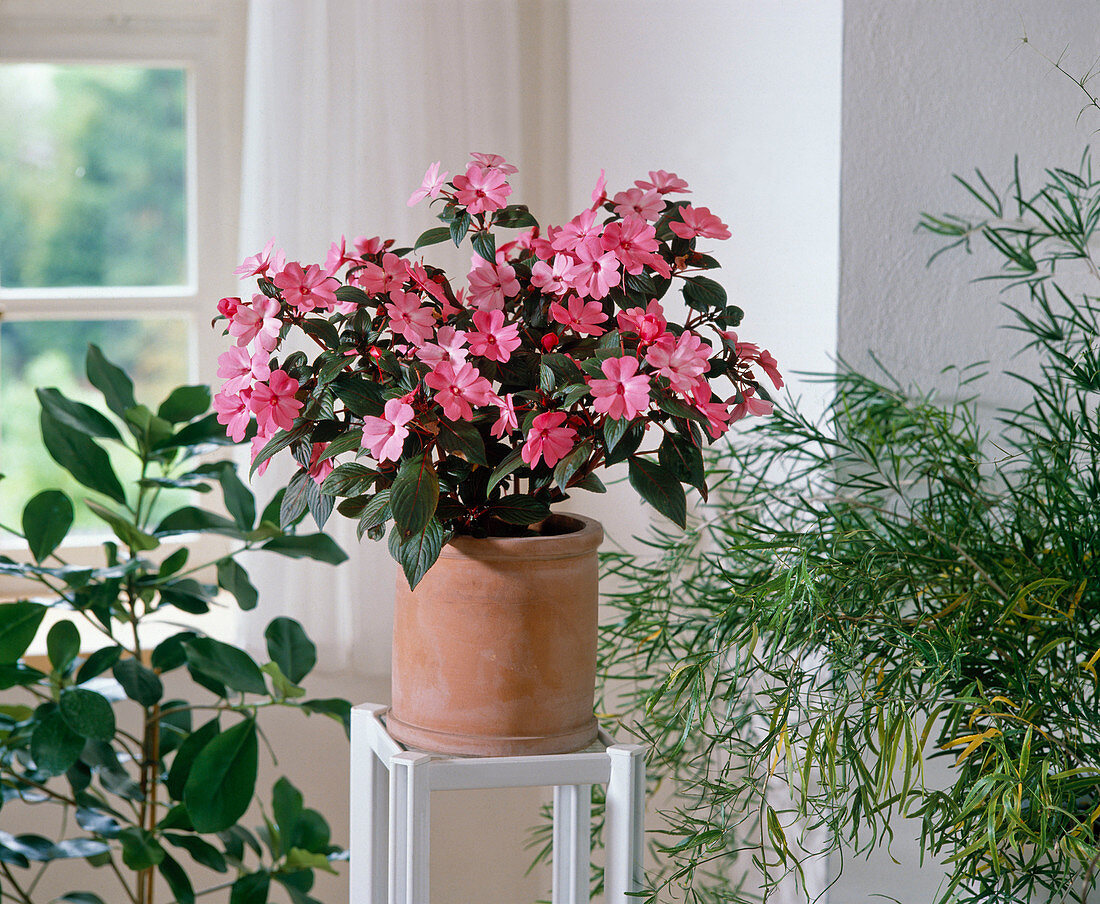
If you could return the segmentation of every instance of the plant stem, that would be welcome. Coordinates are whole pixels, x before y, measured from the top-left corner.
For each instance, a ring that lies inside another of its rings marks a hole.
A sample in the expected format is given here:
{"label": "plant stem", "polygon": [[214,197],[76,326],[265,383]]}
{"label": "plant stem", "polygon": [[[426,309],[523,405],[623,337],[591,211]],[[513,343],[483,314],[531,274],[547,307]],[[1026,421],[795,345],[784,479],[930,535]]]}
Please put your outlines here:
{"label": "plant stem", "polygon": [[16,891],[18,896],[12,896],[14,900],[18,900],[24,902],[24,904],[33,904],[32,900],[18,883],[9,866],[6,862],[0,861],[0,869],[4,874],[11,886]]}

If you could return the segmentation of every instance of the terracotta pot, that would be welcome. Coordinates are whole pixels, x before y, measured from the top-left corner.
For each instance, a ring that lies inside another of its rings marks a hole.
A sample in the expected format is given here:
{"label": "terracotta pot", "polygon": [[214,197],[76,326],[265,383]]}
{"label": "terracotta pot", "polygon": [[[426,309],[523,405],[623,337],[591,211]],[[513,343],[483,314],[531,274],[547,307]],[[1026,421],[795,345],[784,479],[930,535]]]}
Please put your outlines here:
{"label": "terracotta pot", "polygon": [[602,526],[594,520],[574,515],[554,515],[545,522],[542,536],[511,538],[455,538],[412,592],[402,575],[398,579],[393,648],[392,705],[387,724],[393,736],[408,746],[448,753],[501,756],[566,752],[583,748],[594,740],[598,727],[593,713],[598,613],[597,549],[603,538]]}

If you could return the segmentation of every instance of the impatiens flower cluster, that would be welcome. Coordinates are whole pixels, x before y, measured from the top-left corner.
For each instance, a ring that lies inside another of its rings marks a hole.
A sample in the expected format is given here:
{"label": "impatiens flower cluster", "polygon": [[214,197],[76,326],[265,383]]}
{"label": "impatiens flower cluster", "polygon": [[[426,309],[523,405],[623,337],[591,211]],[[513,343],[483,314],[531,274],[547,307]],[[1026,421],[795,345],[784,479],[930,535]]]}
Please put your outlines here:
{"label": "impatiens flower cluster", "polygon": [[[602,171],[589,206],[566,223],[541,228],[525,206],[511,202],[513,166],[497,154],[476,153],[454,178],[433,162],[407,204],[433,204],[441,224],[425,231],[410,250],[378,237],[334,241],[323,264],[290,260],[271,241],[236,270],[258,284],[250,298],[224,298],[217,313],[234,345],[219,358],[218,374],[225,382],[215,400],[218,420],[235,441],[252,437],[254,468],[263,469],[273,453],[287,447],[300,467],[293,480],[318,482],[322,493],[297,493],[283,517],[299,517],[307,504],[320,523],[339,502],[338,511],[358,520],[360,532],[376,537],[390,531],[390,549],[415,584],[451,533],[482,535],[524,531],[549,515],[551,505],[578,488],[601,491],[600,468],[624,462],[630,482],[657,511],[682,524],[686,516],[685,484],[705,492],[702,450],[744,416],[768,414],[773,406],[761,378],[777,389],[784,383],[771,353],[736,336],[742,314],[707,272],[718,266],[709,243],[731,237],[729,228],[711,209],[676,198],[690,190],[678,175],[657,169],[624,190],[610,193]],[[457,282],[422,256],[424,247],[447,241],[472,248],[472,266]]]}

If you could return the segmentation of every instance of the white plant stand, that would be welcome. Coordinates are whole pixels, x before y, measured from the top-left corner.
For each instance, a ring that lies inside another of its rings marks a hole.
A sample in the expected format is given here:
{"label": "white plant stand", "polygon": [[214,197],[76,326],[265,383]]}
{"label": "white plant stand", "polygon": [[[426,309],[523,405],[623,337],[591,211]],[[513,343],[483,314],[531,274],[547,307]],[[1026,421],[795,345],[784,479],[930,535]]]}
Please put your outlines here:
{"label": "white plant stand", "polygon": [[644,747],[618,744],[601,730],[598,746],[574,753],[512,757],[461,757],[407,749],[389,735],[383,719],[389,707],[364,703],[351,710],[351,904],[429,904],[429,853],[430,791],[540,786],[553,786],[553,904],[587,904],[589,900],[590,827],[590,785],[607,784],[605,823],[605,892],[607,904],[634,904],[638,899],[630,894],[641,890],[645,796]]}

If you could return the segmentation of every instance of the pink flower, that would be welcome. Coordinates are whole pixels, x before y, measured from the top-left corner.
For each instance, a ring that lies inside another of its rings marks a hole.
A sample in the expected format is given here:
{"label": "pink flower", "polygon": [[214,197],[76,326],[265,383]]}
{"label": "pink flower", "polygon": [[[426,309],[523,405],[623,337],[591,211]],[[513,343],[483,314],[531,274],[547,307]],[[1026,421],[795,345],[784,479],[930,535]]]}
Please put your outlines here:
{"label": "pink flower", "polygon": [[447,303],[446,295],[441,285],[432,278],[423,264],[419,262],[411,263],[406,262],[407,275],[414,283],[418,287],[440,303]]}
{"label": "pink flower", "polygon": [[648,348],[645,360],[668,380],[671,388],[678,392],[689,392],[695,382],[709,367],[708,359],[711,351],[710,347],[695,334],[686,330],[677,340],[669,334]]}
{"label": "pink flower", "polygon": [[617,315],[617,320],[620,330],[637,333],[643,344],[650,344],[656,341],[665,334],[667,323],[662,307],[656,299],[652,299],[645,310],[635,307],[622,312]]}
{"label": "pink flower", "polygon": [[600,299],[606,296],[611,288],[620,285],[619,263],[614,253],[610,252],[603,253],[598,240],[591,240],[575,248],[575,254],[577,259],[564,278],[580,297],[590,297],[594,299]]}
{"label": "pink flower", "polygon": [[274,433],[277,429],[290,430],[295,416],[304,404],[293,397],[299,388],[299,382],[280,369],[271,372],[269,381],[265,383],[257,383],[253,389],[248,405],[256,416],[257,422],[261,430],[267,433]]}
{"label": "pink flower", "polygon": [[365,416],[363,426],[362,448],[368,449],[371,456],[379,462],[399,460],[405,439],[410,432],[406,425],[415,417],[414,409],[401,398],[393,398],[386,402],[382,417]]}
{"label": "pink flower", "polygon": [[389,293],[395,289],[401,289],[408,277],[408,270],[406,262],[393,253],[387,253],[383,255],[381,267],[369,262],[361,269],[352,274],[351,281],[357,284],[369,294],[376,294]]}
{"label": "pink flower", "polygon": [[455,176],[453,183],[456,189],[456,200],[472,215],[497,210],[506,206],[507,198],[513,190],[506,180],[506,174],[497,168],[488,168],[475,163],[469,165],[465,175]]}
{"label": "pink flower", "polygon": [[600,245],[603,250],[613,253],[628,274],[640,274],[647,265],[653,267],[655,257],[663,264],[667,263],[655,253],[659,247],[655,227],[639,217],[631,215],[618,222],[608,223],[600,239]]}
{"label": "pink flower", "polygon": [[778,363],[768,350],[763,350],[757,358],[755,363],[766,373],[776,389],[782,388],[784,384],[783,378],[778,370]]}
{"label": "pink flower", "polygon": [[339,283],[316,264],[308,265],[304,270],[298,262],[291,262],[273,278],[273,282],[283,293],[283,297],[287,304],[304,312],[308,312],[316,309],[331,310],[336,304],[335,288]]}
{"label": "pink flower", "polygon": [[334,274],[345,265],[349,263],[361,263],[356,257],[348,255],[346,248],[346,238],[342,234],[339,241],[332,243],[326,257],[325,268],[325,272],[330,275]]}
{"label": "pink flower", "polygon": [[451,420],[472,420],[473,416],[472,405],[481,406],[489,404],[494,397],[491,385],[477,370],[471,363],[464,363],[454,366],[448,362],[442,362],[424,378],[425,385],[436,391],[435,400],[443,409],[444,415]]}
{"label": "pink flower", "polygon": [[730,238],[731,234],[727,225],[705,207],[695,208],[689,205],[679,208],[679,214],[683,222],[673,221],[669,223],[669,227],[679,238],[690,239],[697,236],[722,240]]}
{"label": "pink flower", "polygon": [[590,209],[584,211],[558,230],[551,241],[552,247],[558,251],[572,252],[590,239],[599,235],[601,227],[595,223],[597,211]]}
{"label": "pink flower", "polygon": [[470,156],[484,168],[490,170],[497,170],[506,175],[515,174],[519,170],[514,166],[507,163],[504,157],[496,154],[472,152]]}
{"label": "pink flower", "polygon": [[754,388],[750,386],[740,388],[741,401],[736,401],[736,397],[730,400],[734,405],[729,417],[730,423],[735,422],[745,416],[765,416],[771,414],[774,406],[771,402],[756,397]]}
{"label": "pink flower", "polygon": [[713,401],[710,385],[702,378],[691,396],[693,405],[707,420],[705,427],[712,439],[717,439],[727,431],[731,422],[731,416],[727,403],[720,401]]}
{"label": "pink flower", "polygon": [[242,279],[252,276],[265,276],[271,271],[277,271],[283,268],[285,260],[285,252],[274,248],[274,238],[267,242],[262,251],[248,257],[234,270],[234,274],[239,274]]}
{"label": "pink flower", "polygon": [[238,305],[228,328],[229,334],[237,339],[238,345],[243,346],[255,340],[258,347],[270,353],[277,345],[282,322],[279,316],[281,309],[278,301],[261,294],[255,294],[251,303]]}
{"label": "pink flower", "polygon": [[563,280],[565,275],[572,268],[573,261],[571,257],[565,254],[554,254],[552,265],[540,260],[531,267],[531,284],[546,294],[561,295],[567,291],[568,287]]}
{"label": "pink flower", "polygon": [[[251,459],[253,463],[258,455],[271,437],[261,433],[253,437],[250,446]],[[256,467],[256,475],[261,476],[267,471],[271,461],[270,457]]]}
{"label": "pink flower", "polygon": [[407,206],[412,207],[425,197],[438,198],[449,175],[446,171],[442,175],[438,174],[441,161],[437,161],[430,166],[426,172],[421,185],[410,197],[407,202]]}
{"label": "pink flower", "polygon": [[674,173],[670,173],[663,170],[649,172],[650,181],[635,180],[635,185],[642,190],[656,190],[659,194],[674,193],[691,193],[687,182],[679,177]]}
{"label": "pink flower", "polygon": [[624,192],[617,193],[613,198],[614,212],[623,218],[633,215],[637,216],[647,221],[657,220],[660,216],[665,204],[663,200],[655,190],[644,190],[640,188],[631,188]]}
{"label": "pink flower", "polygon": [[252,391],[245,389],[238,393],[222,391],[215,395],[213,401],[213,407],[217,413],[216,418],[217,422],[226,426],[226,434],[236,442],[242,441],[251,417],[251,410],[247,404]]}
{"label": "pink flower", "polygon": [[649,389],[650,377],[637,373],[639,365],[637,358],[627,356],[618,358],[608,358],[600,366],[607,379],[594,379],[590,381],[589,387],[594,399],[593,407],[596,412],[602,413],[615,420],[625,419],[630,420],[648,408],[650,400]]}
{"label": "pink flower", "polygon": [[417,349],[415,354],[418,359],[434,367],[445,360],[453,365],[465,362],[467,357],[467,350],[462,347],[466,344],[467,334],[462,331],[456,331],[453,327],[445,326],[439,329],[436,335],[436,342],[426,344]]}
{"label": "pink flower", "polygon": [[504,325],[504,313],[499,310],[479,310],[472,315],[473,323],[477,331],[468,333],[467,337],[472,354],[481,356],[493,361],[504,363],[510,359],[511,353],[521,345],[517,323]]}
{"label": "pink flower", "polygon": [[508,264],[493,264],[475,257],[475,264],[468,276],[469,284],[469,301],[480,310],[500,310],[504,308],[506,298],[513,297],[520,293],[522,287],[516,277],[514,268]]}
{"label": "pink flower", "polygon": [[592,209],[597,209],[606,202],[607,198],[605,169],[601,169],[598,179],[591,195]]}
{"label": "pink flower", "polygon": [[321,457],[328,445],[327,443],[313,443],[311,450],[311,456],[308,469],[308,473],[317,484],[321,484],[328,475],[333,471],[334,467],[332,458],[321,460]]}
{"label": "pink flower", "polygon": [[552,319],[582,335],[600,336],[607,330],[599,325],[607,320],[607,316],[604,312],[602,305],[596,301],[584,302],[582,298],[570,297],[567,303],[567,308],[557,302],[550,303],[549,312]]}
{"label": "pink flower", "polygon": [[575,445],[576,432],[573,428],[560,426],[567,420],[567,414],[562,411],[551,411],[539,415],[534,418],[521,452],[522,460],[530,467],[534,467],[541,456],[548,467],[552,467],[569,453]]}
{"label": "pink flower", "polygon": [[518,428],[518,420],[514,405],[514,394],[508,394],[502,398],[497,396],[490,401],[500,409],[500,416],[490,429],[490,434],[498,439],[502,439],[504,435]]}
{"label": "pink flower", "polygon": [[414,293],[405,293],[393,290],[390,297],[394,300],[384,306],[390,321],[389,328],[395,335],[400,335],[413,345],[419,347],[432,337],[434,330],[435,316],[431,308],[422,306],[420,297]]}
{"label": "pink flower", "polygon": [[217,310],[229,320],[233,319],[237,310],[241,303],[240,297],[225,297],[220,299],[217,305]]}
{"label": "pink flower", "polygon": [[355,248],[359,255],[364,258],[381,254],[385,249],[393,244],[393,240],[382,240],[381,237],[373,237],[359,236],[354,241]]}
{"label": "pink flower", "polygon": [[268,354],[262,351],[251,355],[245,347],[237,346],[229,349],[219,356],[217,375],[226,379],[223,392],[234,393],[250,387],[253,381],[267,380],[270,375]]}

